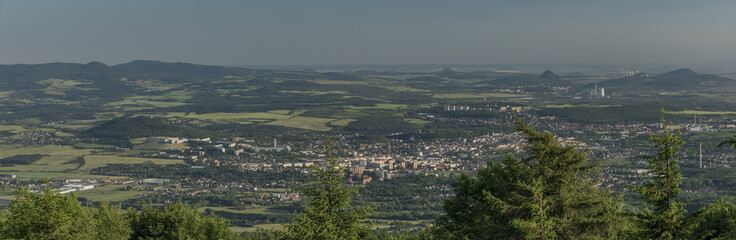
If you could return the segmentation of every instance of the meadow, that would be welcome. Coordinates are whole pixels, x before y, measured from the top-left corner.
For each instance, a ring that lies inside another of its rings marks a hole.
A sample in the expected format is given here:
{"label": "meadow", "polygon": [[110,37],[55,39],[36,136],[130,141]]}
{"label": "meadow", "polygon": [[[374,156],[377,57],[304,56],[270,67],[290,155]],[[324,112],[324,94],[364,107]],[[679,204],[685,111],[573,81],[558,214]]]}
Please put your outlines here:
{"label": "meadow", "polygon": [[88,199],[86,200],[97,202],[103,201],[110,202],[118,202],[133,198],[137,196],[142,194],[151,193],[151,191],[128,191],[124,190],[125,186],[123,185],[101,185],[89,190],[86,190],[78,192],[78,197]]}
{"label": "meadow", "polygon": [[184,161],[177,159],[168,159],[146,158],[129,157],[125,157],[114,155],[88,155],[84,157],[85,163],[79,170],[86,171],[97,168],[105,166],[111,164],[140,164],[150,162],[161,165],[176,164],[184,164]]}
{"label": "meadow", "polygon": [[331,130],[331,127],[327,126],[327,123],[331,122],[337,119],[329,118],[305,117],[301,116],[295,116],[290,118],[281,120],[277,120],[272,122],[266,123],[266,125],[274,125],[288,127],[305,129],[319,131],[327,131]]}
{"label": "meadow", "polygon": [[433,94],[432,97],[434,98],[457,99],[469,99],[490,98],[507,98],[526,97],[527,95],[516,94],[500,93],[448,93],[444,94]]}
{"label": "meadow", "polygon": [[685,110],[683,111],[666,111],[667,114],[689,114],[712,115],[719,115],[732,114],[736,114],[736,111],[711,111],[691,110]]}

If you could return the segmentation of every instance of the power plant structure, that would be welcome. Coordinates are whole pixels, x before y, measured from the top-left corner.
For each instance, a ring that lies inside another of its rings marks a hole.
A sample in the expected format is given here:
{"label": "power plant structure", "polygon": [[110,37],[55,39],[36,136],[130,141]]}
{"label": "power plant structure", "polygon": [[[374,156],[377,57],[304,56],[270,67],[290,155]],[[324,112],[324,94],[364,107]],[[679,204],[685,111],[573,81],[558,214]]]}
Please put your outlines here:
{"label": "power plant structure", "polygon": [[632,70],[634,71],[627,69],[625,70],[622,71],[622,72],[624,76],[625,77],[629,77],[634,76],[640,73],[639,70]]}
{"label": "power plant structure", "polygon": [[595,99],[606,98],[605,91],[605,89],[603,88],[597,88],[597,83],[594,88],[595,89],[592,89],[590,93],[590,97],[591,99]]}

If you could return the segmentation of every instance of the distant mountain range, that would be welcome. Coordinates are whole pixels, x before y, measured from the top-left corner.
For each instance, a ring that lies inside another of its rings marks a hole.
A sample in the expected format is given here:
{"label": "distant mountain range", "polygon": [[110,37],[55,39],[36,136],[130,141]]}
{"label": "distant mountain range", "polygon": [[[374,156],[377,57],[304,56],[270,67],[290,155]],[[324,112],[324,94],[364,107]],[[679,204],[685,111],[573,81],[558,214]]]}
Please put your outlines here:
{"label": "distant mountain range", "polygon": [[[71,100],[81,100],[77,98],[110,100],[132,95],[139,90],[131,81],[154,80],[166,83],[201,83],[231,79],[255,79],[264,80],[283,79],[361,81],[367,76],[401,74],[393,72],[360,71],[322,73],[311,71],[258,70],[235,67],[211,66],[185,63],[171,63],[156,61],[137,60],[124,64],[109,66],[99,62],[91,62],[86,64],[68,63],[26,64],[0,65],[0,88],[4,91],[24,91],[34,96],[42,97],[51,93],[41,90],[49,87],[48,79],[78,80],[71,90],[67,88],[65,96],[53,96]],[[549,70],[538,75],[485,71],[462,72],[447,68],[440,71],[420,74],[422,76],[406,79],[406,85],[419,88],[429,85],[428,90],[445,90],[452,87],[508,88],[524,87],[533,91],[548,91],[555,87],[573,87],[581,90],[591,88],[595,85],[615,91],[728,91],[736,89],[736,80],[726,78],[711,74],[700,74],[690,69],[684,68],[653,76],[642,73],[627,77],[602,81],[594,84],[578,85]]]}

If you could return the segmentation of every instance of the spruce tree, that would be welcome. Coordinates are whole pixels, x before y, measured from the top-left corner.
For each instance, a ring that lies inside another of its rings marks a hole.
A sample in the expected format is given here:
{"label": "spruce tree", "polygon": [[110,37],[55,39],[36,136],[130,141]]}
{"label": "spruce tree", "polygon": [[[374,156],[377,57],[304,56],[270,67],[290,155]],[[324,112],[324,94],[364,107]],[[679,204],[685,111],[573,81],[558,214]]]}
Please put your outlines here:
{"label": "spruce tree", "polygon": [[680,202],[677,197],[680,191],[681,175],[679,164],[680,155],[679,149],[685,142],[680,138],[679,131],[675,132],[669,128],[670,124],[667,124],[663,117],[661,126],[663,127],[661,134],[655,135],[650,135],[648,141],[653,144],[657,149],[657,154],[643,157],[648,161],[652,175],[652,179],[648,180],[643,186],[634,189],[641,193],[641,197],[651,209],[645,209],[642,218],[644,225],[643,237],[651,239],[677,239],[681,237],[681,233],[685,223],[685,204]]}
{"label": "spruce tree", "polygon": [[700,240],[713,239],[736,239],[736,206],[733,202],[722,200],[718,201],[700,209],[692,214],[688,218],[688,227],[684,239]]}
{"label": "spruce tree", "polygon": [[112,208],[104,205],[99,208],[82,208],[74,193],[64,195],[47,188],[41,193],[35,193],[26,188],[20,188],[16,194],[16,198],[10,205],[9,211],[5,211],[4,216],[0,216],[0,239],[91,239],[128,239],[131,231],[126,217],[119,208]]}
{"label": "spruce tree", "polygon": [[345,186],[344,171],[334,153],[335,142],[330,139],[326,139],[327,160],[325,168],[313,168],[316,173],[317,178],[311,187],[303,188],[302,192],[310,199],[303,206],[303,213],[299,214],[293,223],[286,225],[285,233],[288,239],[365,239],[369,237],[369,227],[361,225],[361,220],[365,219],[370,209],[360,208],[351,209],[350,201],[358,190],[356,186]]}
{"label": "spruce tree", "polygon": [[128,215],[132,229],[131,239],[194,239],[211,240],[234,239],[237,237],[228,229],[228,221],[216,215],[204,215],[200,213],[194,208],[181,203],[174,203],[165,207],[163,210],[149,206],[145,206],[139,211],[132,209],[128,209]]}
{"label": "spruce tree", "polygon": [[531,192],[532,197],[530,202],[524,203],[523,207],[530,210],[531,215],[531,219],[515,219],[512,221],[512,225],[523,233],[523,237],[528,240],[537,240],[557,239],[554,229],[555,222],[560,220],[549,217],[549,200],[544,195],[544,187],[539,179],[533,181],[532,185],[521,184],[521,187],[526,190]]}
{"label": "spruce tree", "polygon": [[455,196],[445,201],[444,208],[447,214],[438,219],[437,234],[444,238],[461,239],[609,239],[621,237],[628,226],[621,216],[621,197],[611,195],[611,191],[601,190],[596,187],[597,182],[593,175],[594,166],[587,162],[587,155],[575,146],[560,144],[554,134],[537,132],[516,117],[517,129],[525,138],[528,144],[518,161],[511,155],[507,156],[501,164],[488,163],[488,167],[479,169],[476,177],[462,176],[454,186]]}

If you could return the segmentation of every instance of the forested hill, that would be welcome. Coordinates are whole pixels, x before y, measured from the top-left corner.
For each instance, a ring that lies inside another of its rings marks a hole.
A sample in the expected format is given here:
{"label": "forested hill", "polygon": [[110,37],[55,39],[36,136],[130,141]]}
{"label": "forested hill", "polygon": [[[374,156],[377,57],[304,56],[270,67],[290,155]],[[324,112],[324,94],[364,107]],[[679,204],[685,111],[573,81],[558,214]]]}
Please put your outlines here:
{"label": "forested hill", "polygon": [[[23,89],[34,86],[34,82],[51,78],[75,80],[87,80],[98,81],[127,79],[132,80],[149,80],[153,79],[167,81],[183,82],[221,80],[225,77],[256,77],[277,76],[281,73],[288,74],[284,71],[256,70],[234,67],[213,66],[184,63],[171,63],[156,61],[137,60],[128,63],[111,66],[98,62],[91,62],[86,64],[70,63],[24,64],[0,65],[0,84],[5,84],[7,90]],[[299,73],[303,75],[310,75],[307,73]]]}
{"label": "forested hill", "polygon": [[[652,76],[642,73],[627,77],[599,82],[596,86],[601,87],[626,91],[723,91],[736,89],[736,80],[712,74],[701,74],[687,68],[683,68],[658,75]],[[585,88],[592,88],[594,84],[587,84]]]}

